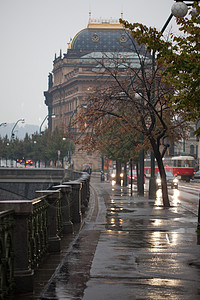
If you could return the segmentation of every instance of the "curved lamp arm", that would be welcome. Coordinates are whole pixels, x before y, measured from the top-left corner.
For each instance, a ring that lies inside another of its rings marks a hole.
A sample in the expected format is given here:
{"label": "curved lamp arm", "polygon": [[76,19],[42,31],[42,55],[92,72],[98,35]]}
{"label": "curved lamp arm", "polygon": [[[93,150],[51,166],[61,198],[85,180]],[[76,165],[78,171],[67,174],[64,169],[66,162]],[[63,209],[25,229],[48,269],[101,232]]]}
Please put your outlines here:
{"label": "curved lamp arm", "polygon": [[25,121],[22,117],[22,119],[19,119],[14,125],[11,132],[11,140],[15,139],[14,138],[14,130],[17,125],[20,121],[23,123],[25,123]]}

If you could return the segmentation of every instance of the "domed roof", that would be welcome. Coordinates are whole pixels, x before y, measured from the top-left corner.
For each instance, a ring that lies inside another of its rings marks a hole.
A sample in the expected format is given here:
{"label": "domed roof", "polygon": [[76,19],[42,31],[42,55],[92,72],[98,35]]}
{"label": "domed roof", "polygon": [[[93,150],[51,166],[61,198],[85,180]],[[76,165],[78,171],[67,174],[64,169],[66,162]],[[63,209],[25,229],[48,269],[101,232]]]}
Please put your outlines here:
{"label": "domed roof", "polygon": [[118,23],[102,22],[97,23],[88,23],[88,27],[78,32],[71,41],[69,49],[74,50],[92,52],[96,51],[107,52],[114,52],[118,51],[122,52],[127,51],[125,52],[135,51],[133,45],[133,40],[130,34],[127,30],[123,29],[122,25]]}

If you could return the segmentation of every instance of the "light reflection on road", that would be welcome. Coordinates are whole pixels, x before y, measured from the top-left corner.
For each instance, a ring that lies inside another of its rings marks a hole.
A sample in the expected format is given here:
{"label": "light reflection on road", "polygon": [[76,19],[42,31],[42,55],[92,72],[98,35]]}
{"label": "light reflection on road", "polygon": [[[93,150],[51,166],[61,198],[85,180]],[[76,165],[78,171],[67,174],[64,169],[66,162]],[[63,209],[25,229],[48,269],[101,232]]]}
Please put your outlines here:
{"label": "light reflection on road", "polygon": [[174,206],[176,206],[181,202],[179,201],[180,191],[176,189],[174,190],[173,190],[172,194],[170,198],[171,198],[170,201],[171,199],[171,204]]}
{"label": "light reflection on road", "polygon": [[[182,182],[184,181],[179,181],[179,188],[177,189],[168,189],[169,197],[171,206],[173,206],[173,209],[181,205],[190,210],[194,213],[196,214],[198,213],[198,209],[200,196],[200,182],[195,182],[191,181],[190,183]],[[157,207],[158,210],[163,204],[162,193],[161,189],[158,189],[156,193],[156,201],[155,203]],[[146,192],[148,192],[149,188],[149,183],[147,179],[144,186],[145,193]],[[137,193],[137,184],[133,184],[132,187],[132,192]],[[116,185],[116,181],[112,180],[111,183],[113,187],[113,192],[114,190]],[[132,196],[131,189],[131,185],[129,184],[128,186],[129,196]],[[121,180],[121,186],[123,186],[123,180]]]}
{"label": "light reflection on road", "polygon": [[162,196],[162,192],[159,188],[159,190],[157,190],[156,194],[156,198],[155,205],[160,206],[163,204]]}

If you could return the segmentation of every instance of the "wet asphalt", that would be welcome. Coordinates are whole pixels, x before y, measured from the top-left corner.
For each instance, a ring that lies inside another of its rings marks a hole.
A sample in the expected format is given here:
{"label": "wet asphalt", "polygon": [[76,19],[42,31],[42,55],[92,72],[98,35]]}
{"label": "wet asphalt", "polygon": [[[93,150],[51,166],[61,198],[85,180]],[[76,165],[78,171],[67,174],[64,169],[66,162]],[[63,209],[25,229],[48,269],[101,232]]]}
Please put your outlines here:
{"label": "wet asphalt", "polygon": [[38,299],[50,299],[65,300],[69,299],[98,300],[156,299],[191,300],[200,299],[200,238],[196,232],[197,224],[197,216],[192,212],[181,207],[179,203],[172,203],[170,208],[163,208],[161,202],[154,200],[149,200],[147,196],[139,197],[136,192],[129,196],[129,189],[117,186],[112,187],[108,182],[101,182],[91,179],[91,196],[89,209],[85,217],[83,226],[69,246],[60,264],[44,289]]}

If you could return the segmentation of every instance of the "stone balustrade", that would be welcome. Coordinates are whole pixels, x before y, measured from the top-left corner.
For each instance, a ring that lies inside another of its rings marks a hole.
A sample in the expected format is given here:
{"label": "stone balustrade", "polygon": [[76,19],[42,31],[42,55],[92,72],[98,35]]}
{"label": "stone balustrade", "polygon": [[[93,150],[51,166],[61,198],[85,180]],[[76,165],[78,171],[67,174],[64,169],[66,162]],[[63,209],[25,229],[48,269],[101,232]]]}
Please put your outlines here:
{"label": "stone balustrade", "polygon": [[[89,186],[90,176],[86,173],[81,173],[82,177],[76,178],[77,174],[72,177],[74,181],[70,181],[66,176],[59,185],[52,186],[51,189],[35,191],[36,198],[32,200],[6,200],[0,201],[0,235],[1,248],[4,253],[1,260],[1,265],[0,274],[1,278],[5,277],[7,281],[6,285],[7,292],[1,283],[0,287],[0,295],[10,293],[12,289],[15,293],[24,293],[32,291],[33,285],[34,269],[36,269],[47,252],[56,252],[60,251],[61,237],[65,234],[73,232],[73,223],[78,223],[82,222],[82,217],[88,205],[90,190]],[[9,248],[9,255],[7,252]]]}

